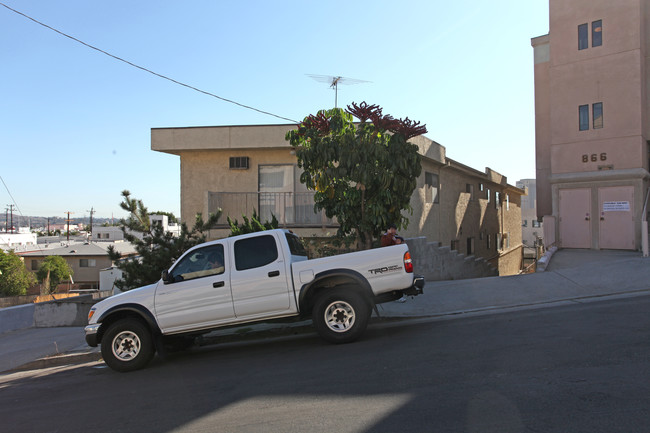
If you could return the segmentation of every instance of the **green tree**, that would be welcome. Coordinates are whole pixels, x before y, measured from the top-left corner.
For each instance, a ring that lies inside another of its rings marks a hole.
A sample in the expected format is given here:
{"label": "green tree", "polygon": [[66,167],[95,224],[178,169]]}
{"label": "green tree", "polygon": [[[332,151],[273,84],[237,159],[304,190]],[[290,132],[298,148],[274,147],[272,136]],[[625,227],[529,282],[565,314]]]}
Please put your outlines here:
{"label": "green tree", "polygon": [[254,208],[250,221],[246,215],[242,215],[243,223],[240,225],[236,219],[234,221],[229,217],[226,218],[231,230],[230,236],[233,236],[278,228],[279,223],[276,217],[272,213],[272,220],[261,223],[258,214]]}
{"label": "green tree", "polygon": [[59,256],[49,256],[44,259],[36,273],[36,277],[41,284],[44,284],[49,295],[56,291],[58,284],[72,277],[73,271],[63,257]]}
{"label": "green tree", "polygon": [[[411,211],[410,198],[417,184],[417,178],[422,171],[417,145],[407,142],[410,138],[426,133],[426,127],[408,119],[395,119],[389,115],[384,115],[380,107],[363,103],[358,105],[354,103],[345,110],[339,108],[319,111],[317,115],[308,115],[297,129],[287,132],[286,137],[295,150],[299,165],[303,170],[300,180],[308,189],[316,191],[314,197],[316,210],[324,209],[329,218],[336,217],[340,225],[338,236],[342,237],[352,234],[358,235],[364,248],[370,248],[374,237],[378,237],[391,222],[400,227],[408,227],[408,219],[402,211]],[[353,122],[353,116],[359,119],[358,123]]]}
{"label": "green tree", "polygon": [[26,269],[21,258],[12,251],[6,253],[0,249],[0,296],[14,296],[25,295],[28,288],[36,283],[36,279],[33,274]]}
{"label": "green tree", "polygon": [[215,214],[210,214],[206,222],[200,213],[196,215],[194,225],[190,231],[185,223],[181,224],[180,234],[177,236],[165,231],[160,224],[150,224],[149,217],[150,213],[141,200],[131,198],[129,190],[124,190],[122,194],[123,200],[120,206],[129,213],[129,218],[120,220],[120,225],[126,240],[133,244],[137,253],[137,258],[122,260],[122,256],[112,246],[108,248],[109,257],[123,273],[123,277],[114,283],[120,290],[128,290],[153,283],[160,279],[162,271],[169,268],[186,250],[198,244],[206,241],[206,232],[215,226],[221,215],[221,209]]}

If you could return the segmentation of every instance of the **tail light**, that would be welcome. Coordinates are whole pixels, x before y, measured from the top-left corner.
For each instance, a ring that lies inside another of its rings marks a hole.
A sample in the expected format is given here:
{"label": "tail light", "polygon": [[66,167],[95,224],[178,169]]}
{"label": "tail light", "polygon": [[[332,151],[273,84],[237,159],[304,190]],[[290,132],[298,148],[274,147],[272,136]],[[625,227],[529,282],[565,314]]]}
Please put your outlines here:
{"label": "tail light", "polygon": [[413,265],[412,260],[410,254],[411,253],[407,251],[404,255],[404,267],[406,272],[409,273],[413,273]]}

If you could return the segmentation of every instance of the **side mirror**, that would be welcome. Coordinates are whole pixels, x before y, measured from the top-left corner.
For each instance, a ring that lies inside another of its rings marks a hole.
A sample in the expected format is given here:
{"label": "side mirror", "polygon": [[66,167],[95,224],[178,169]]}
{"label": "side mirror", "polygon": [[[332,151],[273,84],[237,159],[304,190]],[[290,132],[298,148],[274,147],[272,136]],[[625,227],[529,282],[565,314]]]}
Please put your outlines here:
{"label": "side mirror", "polygon": [[168,284],[172,282],[173,282],[173,276],[170,275],[168,271],[169,270],[164,270],[162,273],[161,277],[164,284]]}

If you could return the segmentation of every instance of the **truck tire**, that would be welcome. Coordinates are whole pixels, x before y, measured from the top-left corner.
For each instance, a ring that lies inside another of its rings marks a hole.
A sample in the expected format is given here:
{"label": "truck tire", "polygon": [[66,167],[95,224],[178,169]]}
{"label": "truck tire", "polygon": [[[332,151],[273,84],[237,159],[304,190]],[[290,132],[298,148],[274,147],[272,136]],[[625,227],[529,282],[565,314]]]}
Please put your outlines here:
{"label": "truck tire", "polygon": [[319,335],[327,341],[338,344],[351,342],[359,338],[366,329],[371,313],[370,303],[359,293],[353,290],[345,289],[335,289],[331,290],[325,290],[316,298],[312,314],[313,323]]}
{"label": "truck tire", "polygon": [[128,372],[144,368],[150,361],[155,353],[152,335],[147,326],[137,319],[131,318],[125,318],[117,321],[109,326],[102,338],[101,343],[101,351],[104,362],[112,369],[119,372]]}

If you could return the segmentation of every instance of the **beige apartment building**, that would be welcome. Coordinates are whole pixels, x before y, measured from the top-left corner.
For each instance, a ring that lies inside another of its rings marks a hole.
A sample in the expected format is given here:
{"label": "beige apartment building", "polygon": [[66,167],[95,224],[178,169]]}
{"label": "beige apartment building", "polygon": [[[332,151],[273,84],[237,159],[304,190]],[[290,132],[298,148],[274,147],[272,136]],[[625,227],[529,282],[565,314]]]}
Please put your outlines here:
{"label": "beige apartment building", "polygon": [[647,225],[645,206],[649,180],[649,155],[648,88],[650,81],[647,52],[650,35],[650,0],[550,0],[549,34],[533,38],[535,82],[537,215],[544,223],[544,243],[567,248],[611,249],[639,250],[642,245],[642,225]]}
{"label": "beige apartment building", "polygon": [[[230,233],[226,224],[226,216],[242,221],[242,215],[250,216],[255,209],[263,221],[275,214],[281,226],[290,228],[304,237],[328,237],[334,235],[338,226],[337,222],[326,217],[323,212],[314,212],[313,192],[307,190],[299,180],[300,174],[294,151],[285,139],[285,134],[297,125],[252,125],[240,126],[161,128],[151,129],[151,150],[180,155],[181,196],[181,219],[185,222],[192,222],[196,213],[208,214],[223,209],[222,226],[212,233],[210,237],[223,237]],[[408,215],[410,226],[399,233],[406,237],[425,237],[468,256],[482,257],[494,264],[502,275],[517,273],[522,264],[521,216],[520,205],[523,190],[508,184],[506,177],[488,169],[482,173],[446,157],[446,148],[423,136],[410,140],[419,146],[423,169],[411,201],[414,214]]]}

